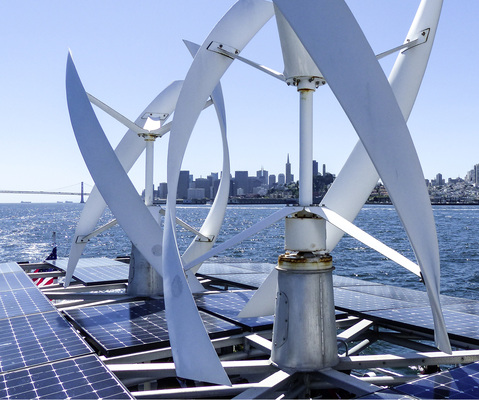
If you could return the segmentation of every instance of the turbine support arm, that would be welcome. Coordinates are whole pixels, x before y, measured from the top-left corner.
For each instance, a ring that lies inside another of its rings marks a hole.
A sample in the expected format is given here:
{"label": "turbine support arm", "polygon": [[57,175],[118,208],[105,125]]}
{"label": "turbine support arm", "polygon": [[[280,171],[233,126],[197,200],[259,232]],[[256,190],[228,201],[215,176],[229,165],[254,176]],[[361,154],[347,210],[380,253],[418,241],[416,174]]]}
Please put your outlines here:
{"label": "turbine support arm", "polygon": [[116,225],[118,223],[116,219],[111,220],[111,221],[97,229],[90,233],[86,235],[82,236],[77,236],[75,242],[78,243],[86,243],[92,238],[97,236],[103,232],[111,228]]}
{"label": "turbine support arm", "polygon": [[408,39],[407,39],[406,43],[379,54],[375,55],[378,60],[383,58],[389,55],[397,52],[402,50],[406,51],[411,48],[424,43],[427,41],[430,31],[429,27],[420,32],[420,34],[418,38],[412,40]]}
{"label": "turbine support arm", "polygon": [[236,59],[261,71],[282,81],[285,82],[286,80],[283,74],[267,67],[245,58],[239,55],[239,50],[233,48],[229,46],[213,41],[210,44],[207,49],[210,51],[220,54],[233,59]]}

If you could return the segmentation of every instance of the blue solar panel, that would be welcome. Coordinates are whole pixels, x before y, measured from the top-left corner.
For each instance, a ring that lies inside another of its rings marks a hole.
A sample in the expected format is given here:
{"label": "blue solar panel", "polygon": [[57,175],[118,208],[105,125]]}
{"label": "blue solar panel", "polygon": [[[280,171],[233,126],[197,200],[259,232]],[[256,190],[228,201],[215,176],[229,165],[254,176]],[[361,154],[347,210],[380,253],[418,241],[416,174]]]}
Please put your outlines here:
{"label": "blue solar panel", "polygon": [[35,285],[28,275],[22,270],[15,272],[8,272],[0,273],[0,292],[9,291],[22,288],[35,287]]}
{"label": "blue solar panel", "polygon": [[415,303],[377,296],[352,290],[340,288],[334,288],[334,297],[335,307],[348,311],[360,313],[369,313],[375,310],[386,310],[413,307],[418,306]]}
{"label": "blue solar panel", "polygon": [[101,362],[94,354],[82,357],[76,358],[7,373],[0,375],[0,399],[65,399],[69,398],[74,399],[134,399],[118,380]]}
{"label": "blue solar panel", "polygon": [[[73,274],[74,278],[82,282],[87,285],[98,284],[112,283],[127,282],[129,274],[129,265],[125,263],[105,258],[81,258],[78,263]],[[68,259],[61,259],[57,260],[47,261],[49,263],[65,271],[67,270]]]}
{"label": "blue solar panel", "polygon": [[10,262],[6,263],[0,263],[0,273],[19,272],[23,272],[23,270],[17,263],[13,262]]}
{"label": "blue solar panel", "polygon": [[422,399],[479,399],[479,363],[474,363],[468,365],[446,371],[432,375],[395,387],[395,391],[416,397]]}
{"label": "blue solar panel", "polygon": [[[163,299],[89,307],[67,311],[66,314],[80,330],[93,340],[93,345],[102,353],[109,356],[122,354],[134,351],[141,351],[169,346],[169,340]],[[212,338],[225,334],[232,334],[241,332],[241,328],[228,322],[200,311],[202,319],[207,331]]]}
{"label": "blue solar panel", "polygon": [[240,274],[231,274],[209,275],[203,275],[209,278],[215,279],[217,282],[213,281],[212,283],[227,285],[232,286],[237,285],[240,287],[245,287],[249,289],[256,289],[260,287],[267,277],[267,274],[247,274],[244,273]]}
{"label": "blue solar panel", "polygon": [[372,285],[377,286],[382,284],[380,284],[375,282],[369,281],[348,277],[337,275],[333,275],[333,284],[335,287],[356,286],[370,286]]}
{"label": "blue solar panel", "polygon": [[[370,317],[379,320],[383,320],[389,323],[389,324],[430,333],[434,328],[432,313],[430,307],[417,307],[415,308],[408,308],[384,310],[367,312]],[[467,341],[467,342],[479,344],[479,315],[468,314],[452,311],[448,306],[443,308],[443,313],[450,338],[454,338]]]}
{"label": "blue solar panel", "polygon": [[0,292],[0,320],[2,319],[31,314],[54,311],[55,309],[51,303],[35,286],[31,288],[14,290],[10,291]]}
{"label": "blue solar panel", "polygon": [[36,365],[91,353],[92,351],[63,318],[55,311],[46,313],[35,314],[0,320],[0,373]]}
{"label": "blue solar panel", "polygon": [[263,263],[230,263],[226,264],[222,263],[203,263],[198,272],[205,275],[217,275],[224,274],[228,275],[235,274],[246,274],[257,273],[268,274],[275,268],[275,264]]}
{"label": "blue solar panel", "polygon": [[243,309],[245,305],[251,298],[255,291],[241,291],[239,292],[230,292],[201,295],[197,296],[196,301],[198,308],[202,309],[219,317],[224,318],[231,322],[242,326],[251,331],[256,331],[260,330],[271,329],[275,318],[272,316],[252,318],[238,318],[237,315]]}

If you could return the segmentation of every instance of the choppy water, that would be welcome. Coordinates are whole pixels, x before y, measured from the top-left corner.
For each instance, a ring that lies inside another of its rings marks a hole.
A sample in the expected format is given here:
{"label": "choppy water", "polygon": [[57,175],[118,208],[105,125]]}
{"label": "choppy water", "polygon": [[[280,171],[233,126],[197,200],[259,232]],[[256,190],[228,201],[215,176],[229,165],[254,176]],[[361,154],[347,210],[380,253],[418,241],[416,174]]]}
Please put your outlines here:
{"label": "choppy water", "polygon": [[[41,261],[50,253],[52,232],[56,230],[59,257],[67,257],[70,245],[83,205],[79,204],[0,204],[0,262],[13,261]],[[434,206],[441,256],[441,290],[443,294],[479,299],[479,206]],[[421,289],[422,285],[414,275],[350,237],[346,235],[333,252],[334,264],[338,274],[400,286]],[[385,205],[371,205],[363,208],[355,222],[361,228],[413,260],[413,253],[393,207]],[[282,253],[284,241],[284,222],[279,222],[231,249],[215,257],[215,261],[261,262],[276,263],[278,255]],[[277,210],[283,206],[228,206],[224,225],[218,239],[218,243],[227,239]],[[130,254],[130,242],[120,227],[116,226],[98,237],[91,240],[83,255],[112,257]],[[208,206],[178,206],[178,216],[198,229],[209,211]],[[184,250],[192,239],[192,235],[179,229],[180,248]],[[100,223],[106,223],[113,217],[107,210]]]}

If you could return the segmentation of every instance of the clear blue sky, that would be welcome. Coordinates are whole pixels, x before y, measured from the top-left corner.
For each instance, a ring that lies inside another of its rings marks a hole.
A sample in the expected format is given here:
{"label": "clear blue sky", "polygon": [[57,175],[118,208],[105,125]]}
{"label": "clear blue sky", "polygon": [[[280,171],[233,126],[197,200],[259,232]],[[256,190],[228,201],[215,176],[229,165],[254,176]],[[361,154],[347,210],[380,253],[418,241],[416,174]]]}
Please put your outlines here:
{"label": "clear blue sky", "polygon": [[[215,24],[234,2],[205,0],[171,1],[84,0],[76,2],[60,0],[38,1],[17,0],[0,2],[0,115],[1,127],[0,166],[1,172],[0,189],[21,190],[79,190],[79,182],[93,183],[78,149],[70,124],[65,95],[65,67],[68,48],[72,51],[80,75],[88,91],[133,120],[154,97],[173,80],[183,79],[192,60],[181,39],[201,43]],[[440,172],[446,177],[463,177],[479,160],[479,97],[477,71],[479,63],[479,28],[477,24],[479,0],[445,0],[439,28],[426,76],[408,124],[427,179]],[[262,167],[275,174],[284,172],[284,163],[289,152],[294,175],[298,177],[298,96],[295,89],[236,61],[222,79],[227,111],[232,170],[249,170],[251,174]],[[323,86],[315,95],[314,158],[337,175],[358,138],[328,88]],[[348,0],[349,4],[375,51],[379,53],[402,43],[420,0]],[[183,165],[197,177],[221,170],[220,133],[211,108],[201,116],[193,134]],[[283,66],[275,23],[272,19],[244,50],[242,55],[282,72]],[[165,180],[167,136],[157,142],[155,154],[156,159],[155,184]],[[97,111],[105,131],[114,147],[127,130],[121,125]],[[64,197],[0,195],[0,202],[75,200]],[[140,191],[144,184],[144,160],[140,159],[129,176]],[[387,75],[395,58],[391,55],[382,64]]]}

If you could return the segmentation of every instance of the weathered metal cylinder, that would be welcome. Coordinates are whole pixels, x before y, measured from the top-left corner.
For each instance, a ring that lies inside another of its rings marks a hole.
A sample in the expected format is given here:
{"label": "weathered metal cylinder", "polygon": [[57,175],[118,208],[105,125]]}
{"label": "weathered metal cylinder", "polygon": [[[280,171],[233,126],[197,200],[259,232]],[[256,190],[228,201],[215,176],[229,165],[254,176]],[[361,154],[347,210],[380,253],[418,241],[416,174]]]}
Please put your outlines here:
{"label": "weathered metal cylinder", "polygon": [[279,257],[277,269],[278,273],[278,289],[276,305],[275,321],[273,331],[273,346],[271,358],[272,362],[283,370],[291,372],[305,372],[318,370],[336,365],[339,360],[337,352],[336,327],[332,275],[332,258],[329,254],[319,255],[312,253],[288,253]]}
{"label": "weathered metal cylinder", "polygon": [[147,297],[155,296],[163,294],[163,282],[162,278],[148,262],[136,247],[132,244],[127,292],[127,294],[132,296]]}

